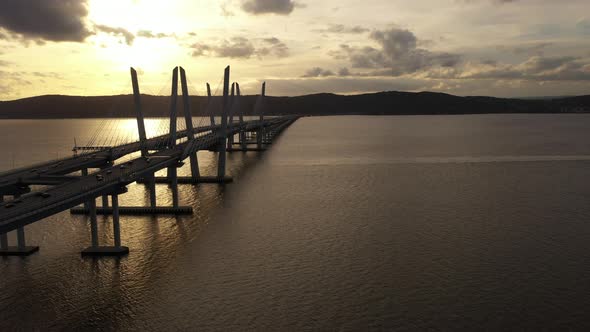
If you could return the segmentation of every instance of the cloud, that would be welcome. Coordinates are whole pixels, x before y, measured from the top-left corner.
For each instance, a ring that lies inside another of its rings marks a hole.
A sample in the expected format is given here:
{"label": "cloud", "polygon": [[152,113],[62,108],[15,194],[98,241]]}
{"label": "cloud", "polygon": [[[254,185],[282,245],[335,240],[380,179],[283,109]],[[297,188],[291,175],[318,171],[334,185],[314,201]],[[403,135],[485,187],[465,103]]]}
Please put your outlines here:
{"label": "cloud", "polygon": [[[61,41],[82,42],[93,33],[85,26],[85,19],[88,13],[85,0],[2,0],[0,3],[0,27],[10,34],[12,38],[26,40],[37,40],[61,42]],[[2,36],[7,37],[5,32]]]}
{"label": "cloud", "polygon": [[584,35],[590,35],[590,20],[589,18],[585,18],[580,20],[576,23],[576,27],[579,32]]}
{"label": "cloud", "polygon": [[522,54],[526,54],[528,55],[532,54],[539,55],[543,55],[545,51],[546,48],[552,45],[552,43],[548,42],[544,42],[540,43],[535,43],[533,44],[514,47],[512,50],[513,53],[518,55]]}
{"label": "cloud", "polygon": [[196,43],[191,46],[193,51],[191,55],[195,57],[206,56],[210,56],[230,58],[249,58],[254,56],[261,57],[269,56],[282,57],[288,56],[289,49],[284,43],[277,38],[271,37],[272,38],[254,39],[251,40],[244,37],[233,37],[216,43]]}
{"label": "cloud", "polygon": [[269,55],[273,55],[280,58],[285,57],[289,55],[289,49],[286,44],[281,41],[275,37],[265,38],[262,41],[267,45],[262,47],[257,50],[258,55],[263,56]]}
{"label": "cloud", "polygon": [[293,11],[296,6],[295,2],[291,0],[245,0],[241,6],[242,10],[248,13],[256,15],[266,14],[289,15]]}
{"label": "cloud", "polygon": [[392,29],[382,31],[376,30],[370,34],[370,38],[379,45],[379,49],[371,46],[355,47],[348,45],[341,45],[339,50],[328,53],[337,59],[347,59],[353,68],[373,69],[373,74],[377,76],[383,75],[388,76],[398,76],[406,74],[410,74],[436,67],[454,67],[458,65],[461,60],[461,56],[453,53],[439,52],[434,52],[418,47],[418,39],[411,31],[397,28],[390,28]]}
{"label": "cloud", "polygon": [[228,7],[230,6],[229,2],[225,2],[220,5],[221,13],[221,15],[224,17],[230,17],[235,15],[233,11]]}
{"label": "cloud", "polygon": [[136,37],[149,38],[168,38],[175,37],[175,34],[157,33],[153,33],[152,31],[148,30],[139,30],[136,35]]}
{"label": "cloud", "polygon": [[[432,80],[408,78],[376,78],[354,77],[345,77],[327,76],[329,77],[310,78],[306,77],[275,79],[267,79],[267,90],[273,95],[299,95],[322,92],[326,92],[347,94],[371,92],[400,90],[407,91],[431,90],[438,83]],[[258,89],[258,83],[245,84],[245,90],[250,91]]]}
{"label": "cloud", "polygon": [[95,25],[95,28],[97,31],[107,33],[116,36],[120,36],[124,38],[127,45],[132,45],[134,41],[135,37],[135,35],[127,30],[123,28],[106,26],[107,25]]}
{"label": "cloud", "polygon": [[369,29],[359,26],[346,26],[342,24],[331,24],[326,27],[327,28],[322,29],[318,29],[314,30],[314,31],[322,33],[327,33],[348,34],[359,34],[364,33],[369,31]]}
{"label": "cloud", "polygon": [[319,67],[315,67],[309,70],[301,77],[305,77],[309,78],[314,77],[323,77],[334,76],[334,74],[332,71],[323,69]]}
{"label": "cloud", "polygon": [[348,68],[341,68],[340,70],[339,68],[338,75],[341,76],[350,76],[351,74]]}
{"label": "cloud", "polygon": [[255,53],[255,49],[252,43],[247,39],[243,37],[234,37],[228,40],[225,40],[216,45],[210,45],[199,43],[192,44],[193,51],[192,55],[195,57],[202,56],[212,56],[232,58],[249,58]]}
{"label": "cloud", "polygon": [[521,63],[516,65],[503,64],[489,65],[471,65],[466,67],[463,73],[458,76],[461,78],[478,79],[494,79],[517,80],[532,80],[541,82],[546,81],[590,81],[590,61],[578,57],[568,56],[551,57],[533,56]]}
{"label": "cloud", "polygon": [[14,87],[18,87],[29,86],[33,84],[31,81],[26,78],[26,73],[20,72],[14,72],[4,71],[0,70],[0,76],[2,79],[0,87],[1,93],[7,95],[14,94],[15,90]]}

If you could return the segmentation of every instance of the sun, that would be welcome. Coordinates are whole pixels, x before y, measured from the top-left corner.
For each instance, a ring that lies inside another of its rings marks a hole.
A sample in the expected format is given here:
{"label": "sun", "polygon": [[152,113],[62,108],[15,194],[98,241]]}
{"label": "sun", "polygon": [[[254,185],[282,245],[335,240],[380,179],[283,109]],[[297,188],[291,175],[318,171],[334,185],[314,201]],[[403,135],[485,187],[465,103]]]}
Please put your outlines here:
{"label": "sun", "polygon": [[115,27],[119,27],[134,32],[141,30],[147,30],[161,32],[173,32],[181,28],[179,21],[174,18],[178,15],[178,1],[158,1],[124,0],[90,0],[88,8],[89,13],[88,18],[90,22]]}
{"label": "sun", "polygon": [[127,0],[90,0],[88,7],[88,22],[90,26],[102,25],[118,29],[124,29],[136,37],[131,41],[126,40],[120,35],[114,35],[106,33],[98,33],[91,38],[96,49],[96,54],[99,58],[114,63],[121,70],[127,67],[134,66],[146,71],[151,71],[174,65],[178,58],[183,56],[183,52],[175,38],[141,38],[137,35],[139,31],[148,31],[154,33],[162,33],[176,36],[176,31],[181,31],[180,24],[171,13],[176,9],[175,1],[149,1]]}

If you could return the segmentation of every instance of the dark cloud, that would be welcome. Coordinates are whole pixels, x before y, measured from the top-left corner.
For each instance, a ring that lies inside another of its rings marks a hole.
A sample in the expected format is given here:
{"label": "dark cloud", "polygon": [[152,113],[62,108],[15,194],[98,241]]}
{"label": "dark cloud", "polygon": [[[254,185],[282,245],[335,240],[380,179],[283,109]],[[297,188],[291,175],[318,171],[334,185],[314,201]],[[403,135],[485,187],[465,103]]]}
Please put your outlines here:
{"label": "dark cloud", "polygon": [[341,45],[339,51],[333,51],[329,54],[338,59],[347,59],[353,68],[374,69],[373,74],[378,75],[397,76],[414,73],[436,67],[454,67],[458,65],[461,59],[460,55],[451,53],[441,52],[434,52],[418,47],[418,39],[411,31],[397,28],[390,28],[392,29],[381,31],[377,30],[370,33],[370,38],[377,43],[381,47],[377,48],[371,46],[359,47],[354,47],[347,45]]}
{"label": "dark cloud", "polygon": [[193,51],[192,55],[195,57],[202,56],[211,56],[233,58],[249,58],[254,55],[255,49],[252,43],[247,39],[243,37],[234,37],[228,40],[225,40],[216,45],[211,45],[200,43],[196,43],[192,45]]}
{"label": "dark cloud", "polygon": [[539,55],[543,55],[545,51],[546,48],[552,45],[553,44],[548,42],[545,42],[541,43],[537,43],[530,45],[526,45],[514,47],[512,50],[513,53],[518,55],[522,54],[531,55],[529,54]]}
{"label": "dark cloud", "polygon": [[498,61],[491,59],[484,59],[486,60],[482,60],[481,63],[485,65],[494,66],[494,67],[498,65]]}
{"label": "dark cloud", "polygon": [[191,46],[193,50],[192,54],[194,57],[205,56],[210,56],[232,58],[249,58],[254,56],[261,57],[269,56],[282,57],[288,56],[289,49],[283,42],[278,39],[273,37],[271,38],[255,39],[251,40],[244,37],[234,37],[215,43],[196,43]]}
{"label": "dark cloud", "polygon": [[306,73],[301,77],[309,77],[307,78],[314,77],[323,77],[334,76],[334,74],[332,71],[323,69],[319,67],[315,67],[306,71]]}
{"label": "dark cloud", "polygon": [[98,31],[110,34],[116,36],[120,36],[124,38],[127,45],[132,45],[135,38],[135,35],[127,30],[123,28],[106,26],[107,25],[95,25],[95,29]]}
{"label": "dark cloud", "polygon": [[313,30],[322,33],[353,34],[359,34],[364,33],[369,31],[369,29],[361,27],[362,26],[346,26],[342,24],[331,24],[326,27],[327,28]]}
{"label": "dark cloud", "polygon": [[590,61],[577,57],[568,56],[554,57],[534,56],[523,62],[517,65],[502,64],[488,65],[472,65],[465,68],[464,72],[458,75],[458,78],[477,79],[496,79],[513,80],[552,81],[590,81]]}
{"label": "dark cloud", "polygon": [[291,13],[294,9],[296,5],[295,1],[289,0],[245,0],[241,5],[242,10],[248,13],[256,15],[265,14],[270,14],[287,15]]}
{"label": "dark cloud", "polygon": [[341,68],[340,70],[339,68],[338,75],[341,76],[350,76],[351,74],[348,68]]}
{"label": "dark cloud", "polygon": [[82,42],[87,37],[92,34],[85,25],[85,19],[88,13],[86,5],[86,0],[0,0],[0,27],[17,38],[28,40],[63,41]]}
{"label": "dark cloud", "polygon": [[268,45],[258,48],[257,52],[259,56],[273,55],[280,58],[285,57],[289,55],[289,49],[286,44],[281,41],[278,38],[273,37],[269,38],[266,38],[262,41]]}

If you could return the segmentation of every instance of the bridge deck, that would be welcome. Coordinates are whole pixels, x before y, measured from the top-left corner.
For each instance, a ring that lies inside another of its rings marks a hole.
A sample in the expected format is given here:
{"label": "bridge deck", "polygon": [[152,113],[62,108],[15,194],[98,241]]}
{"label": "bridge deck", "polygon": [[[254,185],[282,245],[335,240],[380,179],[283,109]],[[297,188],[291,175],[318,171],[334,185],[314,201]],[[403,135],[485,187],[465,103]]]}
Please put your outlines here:
{"label": "bridge deck", "polygon": [[[59,183],[57,178],[47,184],[47,176],[54,176],[65,175],[85,169],[94,168],[108,167],[110,162],[132,153],[140,151],[141,147],[140,142],[133,142],[110,148],[107,150],[102,150],[38,164],[0,173],[0,195],[5,195],[22,194],[29,191],[22,188],[25,185],[43,185],[50,184],[54,185]],[[241,123],[232,123],[228,128],[228,135],[237,133],[242,129],[248,131],[255,130],[261,126],[260,122],[256,120],[252,120]],[[149,150],[159,150],[169,139],[169,135],[163,135],[146,140],[146,144]],[[197,127],[193,130],[196,136],[219,130],[221,125]],[[180,139],[187,137],[187,130],[177,132],[177,138]],[[273,119],[262,123],[263,126],[273,126]],[[63,180],[68,181],[64,177]]]}
{"label": "bridge deck", "polygon": [[[111,159],[110,153],[118,158],[139,150],[139,142],[128,144],[113,148],[111,152],[103,151],[46,164],[42,168],[37,164],[35,171],[28,169],[23,169],[0,176],[0,187],[14,186],[19,184],[35,182],[34,177],[47,181],[60,179],[54,175],[67,174],[85,167],[103,167],[99,172],[85,176],[62,177],[65,182],[41,192],[27,194],[16,200],[8,201],[0,204],[0,234],[5,233],[81,204],[102,195],[120,192],[125,186],[159,170],[173,166],[177,166],[188,149],[190,153],[213,148],[221,142],[225,142],[225,138],[218,135],[217,127],[208,126],[195,129],[198,136],[192,141],[188,140],[177,145],[173,148],[163,149],[150,154],[148,158],[140,157],[118,165],[107,163]],[[242,130],[255,130],[261,126],[269,127],[269,132],[273,133],[293,122],[297,118],[291,117],[267,119],[262,123],[255,121],[245,122],[241,124],[234,124],[228,129],[227,136],[233,135]],[[150,145],[153,149],[158,140],[167,140],[167,136],[151,139]],[[182,133],[186,138],[186,130]]]}

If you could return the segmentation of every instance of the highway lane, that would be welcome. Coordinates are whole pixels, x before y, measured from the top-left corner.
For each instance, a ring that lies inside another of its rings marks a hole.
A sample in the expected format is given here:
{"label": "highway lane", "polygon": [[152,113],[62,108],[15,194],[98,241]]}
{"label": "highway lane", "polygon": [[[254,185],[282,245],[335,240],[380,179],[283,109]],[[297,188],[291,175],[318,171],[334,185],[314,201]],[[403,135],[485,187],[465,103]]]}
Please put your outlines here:
{"label": "highway lane", "polygon": [[[133,142],[110,148],[107,150],[97,151],[25,167],[0,173],[0,194],[6,195],[10,195],[14,193],[24,193],[28,191],[22,189],[22,184],[36,184],[35,179],[41,179],[45,176],[58,175],[64,175],[79,171],[83,169],[108,167],[110,162],[132,153],[140,151],[141,147],[140,142]],[[260,122],[257,120],[250,120],[243,123],[233,123],[228,126],[228,136],[238,132],[244,127],[248,130],[254,130],[260,127]],[[149,150],[157,150],[168,144],[169,135],[163,135],[146,140],[146,144]],[[220,129],[220,125],[210,126],[197,127],[193,130],[194,134],[198,136]],[[177,132],[177,139],[187,138],[187,130]],[[276,120],[271,119],[264,122],[265,126],[272,125]]]}

